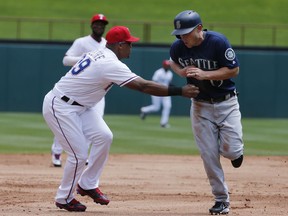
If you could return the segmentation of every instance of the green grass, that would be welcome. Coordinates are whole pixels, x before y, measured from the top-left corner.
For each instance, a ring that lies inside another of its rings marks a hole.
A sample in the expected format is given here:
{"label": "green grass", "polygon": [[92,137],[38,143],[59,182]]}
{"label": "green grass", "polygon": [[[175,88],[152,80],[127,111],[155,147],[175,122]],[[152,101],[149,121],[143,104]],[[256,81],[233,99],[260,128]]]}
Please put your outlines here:
{"label": "green grass", "polygon": [[[207,0],[203,1],[199,0],[180,0],[176,1],[172,0],[138,0],[137,4],[132,0],[116,0],[102,1],[88,0],[82,1],[60,0],[12,0],[6,1],[2,0],[0,3],[0,13],[2,17],[18,17],[35,18],[39,21],[44,18],[53,19],[61,19],[70,20],[70,22],[56,24],[51,38],[58,40],[73,40],[81,35],[90,33],[89,22],[92,15],[96,13],[104,13],[111,22],[108,27],[116,24],[129,26],[132,32],[143,39],[143,22],[152,22],[151,37],[151,42],[160,43],[170,43],[175,39],[170,34],[173,29],[173,20],[176,14],[184,10],[191,9],[195,10],[200,13],[204,26],[209,28],[208,24],[215,23],[220,23],[222,27],[215,27],[215,30],[225,33],[233,45],[241,45],[241,36],[239,28],[234,27],[229,24],[257,24],[246,30],[245,45],[272,45],[272,33],[271,29],[257,28],[261,25],[286,25],[286,28],[278,28],[276,38],[278,46],[288,46],[287,41],[288,33],[287,29],[288,17],[287,12],[288,4],[288,0],[242,0],[241,3],[229,0],[221,0],[221,2],[213,0]],[[25,22],[21,28],[21,39],[27,39],[48,40],[48,23],[43,23]],[[1,26],[0,38],[9,38],[16,39],[17,22],[4,22],[0,20],[0,28]],[[78,22],[72,22],[76,20],[82,20],[86,24],[83,33]]]}
{"label": "green grass", "polygon": [[[151,115],[144,121],[140,120],[139,116],[131,115],[106,115],[105,119],[114,134],[114,140],[111,149],[111,154],[159,154],[192,155],[198,154],[191,130],[190,120],[188,116],[182,117],[172,116],[170,120],[171,128],[164,129],[159,126],[160,117],[156,115]],[[0,153],[49,153],[51,146],[53,136],[40,113],[8,113],[2,112],[0,115]],[[243,125],[245,148],[245,155],[288,155],[288,135],[287,131],[288,125],[288,119],[243,119]]]}
{"label": "green grass", "polygon": [[245,146],[248,154],[255,155],[288,155],[288,119],[243,119],[243,127]]}
{"label": "green grass", "polygon": [[52,134],[45,123],[41,114],[15,113],[0,113],[0,153],[34,153],[49,152],[49,145],[52,141]]}
{"label": "green grass", "polygon": [[287,9],[288,2],[285,0],[252,0],[242,0],[240,5],[236,1],[226,0],[221,0],[221,2],[213,0],[193,0],[180,0],[176,1],[172,0],[138,0],[137,4],[132,0],[115,0],[103,1],[87,0],[83,1],[63,0],[12,0],[6,1],[2,0],[0,3],[0,12],[1,16],[31,17],[38,18],[59,18],[82,19],[86,19],[95,13],[103,13],[111,20],[118,20],[151,21],[155,22],[160,21],[165,21],[172,22],[175,15],[181,11],[191,9],[198,11],[205,22],[238,23],[250,23],[275,24],[285,24],[288,22]]}

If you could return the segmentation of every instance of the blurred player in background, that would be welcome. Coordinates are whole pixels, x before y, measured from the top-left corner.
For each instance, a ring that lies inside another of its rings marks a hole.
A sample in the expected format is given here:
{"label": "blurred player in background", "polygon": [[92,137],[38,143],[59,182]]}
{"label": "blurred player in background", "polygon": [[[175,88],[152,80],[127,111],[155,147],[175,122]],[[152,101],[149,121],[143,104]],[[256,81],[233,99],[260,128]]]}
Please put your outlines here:
{"label": "blurred player in background", "polygon": [[189,83],[199,87],[200,92],[197,97],[193,98],[190,115],[194,137],[202,158],[205,170],[211,186],[214,197],[215,203],[209,210],[210,214],[228,214],[230,205],[229,192],[224,176],[224,172],[220,160],[222,156],[231,160],[232,166],[236,168],[241,166],[243,159],[243,146],[241,117],[235,83],[232,79],[238,75],[239,71],[239,63],[235,53],[226,37],[220,33],[203,29],[201,18],[198,13],[192,10],[187,10],[178,14],[174,19],[174,31],[171,33],[178,38],[170,47],[171,67],[174,72],[187,79],[187,83]]}
{"label": "blurred player in background", "polygon": [[[165,128],[169,128],[170,127],[169,122],[170,111],[172,106],[171,97],[171,96],[160,97],[156,96],[151,96],[152,104],[148,106],[142,107],[140,116],[143,121],[146,118],[147,114],[159,111],[162,105],[162,110],[160,122],[161,127]],[[155,71],[152,80],[163,85],[168,86],[171,84],[173,78],[173,74],[170,69],[170,64],[169,60],[163,60],[162,65],[162,67]]]}
{"label": "blurred player in background", "polygon": [[[64,66],[72,66],[76,64],[80,59],[82,59],[85,53],[105,47],[106,43],[106,39],[103,37],[104,31],[105,33],[105,28],[108,23],[107,18],[102,14],[95,14],[91,19],[91,30],[92,30],[91,34],[77,39],[73,42],[72,46],[68,49],[63,59]],[[55,167],[61,167],[62,165],[61,155],[64,150],[55,137],[54,138],[53,143],[51,148],[52,158],[52,162]],[[99,113],[102,117],[104,116],[105,102],[105,97],[94,107],[95,111]]]}

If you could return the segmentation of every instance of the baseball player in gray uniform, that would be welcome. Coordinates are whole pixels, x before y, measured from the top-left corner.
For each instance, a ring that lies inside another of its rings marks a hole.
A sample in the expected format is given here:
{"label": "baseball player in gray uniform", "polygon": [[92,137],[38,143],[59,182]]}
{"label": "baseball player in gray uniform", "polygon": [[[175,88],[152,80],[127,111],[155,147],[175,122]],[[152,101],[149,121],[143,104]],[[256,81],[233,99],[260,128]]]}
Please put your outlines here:
{"label": "baseball player in gray uniform", "polygon": [[[199,92],[198,87],[188,84],[182,87],[169,87],[150,81],[144,79],[134,73],[120,60],[129,57],[131,51],[132,43],[138,41],[139,38],[132,36],[128,28],[124,26],[115,26],[110,29],[106,35],[106,47],[86,54],[56,83],[53,89],[46,94],[43,103],[43,116],[46,122],[66,153],[67,158],[61,183],[58,189],[55,199],[56,206],[67,211],[86,211],[86,206],[75,199],[74,193],[75,189],[79,195],[92,197],[93,201],[102,205],[107,205],[110,201],[107,196],[102,193],[99,188],[99,179],[103,170],[108,157],[110,146],[112,142],[113,136],[111,131],[100,114],[91,110],[105,95],[113,85],[124,86],[131,89],[148,94],[158,96],[181,95],[185,97],[192,98],[197,96]],[[89,163],[87,167],[84,165],[89,155]],[[91,147],[90,152],[87,151],[91,142]]]}
{"label": "baseball player in gray uniform", "polygon": [[243,158],[243,146],[241,118],[235,84],[231,79],[239,74],[239,63],[235,53],[226,37],[220,33],[204,30],[201,19],[198,13],[192,10],[187,10],[178,14],[174,20],[174,31],[171,33],[178,38],[172,45],[170,49],[170,54],[172,62],[171,66],[174,71],[181,76],[186,78],[188,83],[193,84],[199,87],[200,93],[193,100],[191,107],[191,121],[196,143],[199,149],[210,184],[212,188],[212,192],[215,198],[215,203],[213,207],[208,210],[212,214],[228,214],[230,205],[228,189],[224,176],[224,172],[220,162],[220,157],[222,156],[231,160],[233,166],[237,168],[241,166]]}
{"label": "baseball player in gray uniform", "polygon": [[[151,96],[152,102],[152,104],[144,107],[141,107],[141,112],[140,116],[143,121],[149,113],[156,112],[160,110],[160,109],[162,105],[162,110],[160,122],[161,127],[166,128],[170,127],[169,122],[170,111],[172,106],[171,97],[171,96],[160,97],[156,96]],[[154,81],[162,84],[168,86],[171,84],[173,78],[173,74],[171,70],[170,69],[170,61],[168,60],[163,60],[162,65],[162,67],[156,70],[153,75],[152,80]]]}
{"label": "baseball player in gray uniform", "polygon": [[[72,46],[68,49],[63,59],[63,64],[66,66],[71,66],[75,65],[78,61],[82,59],[83,55],[88,52],[99,49],[105,47],[106,43],[106,40],[103,36],[106,26],[108,23],[107,17],[102,14],[95,14],[91,19],[90,25],[92,32],[91,34],[77,39],[73,42]],[[63,149],[59,142],[54,137],[53,142],[51,149],[52,163],[55,167],[61,167],[62,165],[61,155],[63,151]],[[99,113],[102,116],[104,116],[105,102],[104,96],[95,106],[95,111]]]}

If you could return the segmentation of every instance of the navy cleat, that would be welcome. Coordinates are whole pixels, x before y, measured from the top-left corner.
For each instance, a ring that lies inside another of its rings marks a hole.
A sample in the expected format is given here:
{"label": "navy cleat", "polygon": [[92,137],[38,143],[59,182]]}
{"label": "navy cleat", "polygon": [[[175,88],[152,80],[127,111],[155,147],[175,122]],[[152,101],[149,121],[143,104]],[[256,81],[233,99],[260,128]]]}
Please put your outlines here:
{"label": "navy cleat", "polygon": [[236,159],[231,161],[232,164],[234,168],[239,168],[241,165],[243,161],[243,155],[240,156],[240,157]]}
{"label": "navy cleat", "polygon": [[229,203],[227,202],[215,202],[215,205],[211,208],[209,210],[210,214],[213,215],[228,214],[229,212]]}

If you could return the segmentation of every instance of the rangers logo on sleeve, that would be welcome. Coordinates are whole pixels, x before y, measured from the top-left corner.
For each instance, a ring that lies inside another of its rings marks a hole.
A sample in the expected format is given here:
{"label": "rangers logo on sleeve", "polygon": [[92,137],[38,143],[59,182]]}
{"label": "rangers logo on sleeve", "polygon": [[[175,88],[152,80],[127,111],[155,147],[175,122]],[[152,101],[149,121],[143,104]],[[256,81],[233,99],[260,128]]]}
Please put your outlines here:
{"label": "rangers logo on sleeve", "polygon": [[232,48],[228,48],[225,52],[225,58],[230,61],[234,60],[236,56],[234,50]]}

